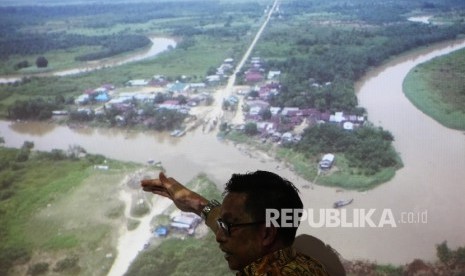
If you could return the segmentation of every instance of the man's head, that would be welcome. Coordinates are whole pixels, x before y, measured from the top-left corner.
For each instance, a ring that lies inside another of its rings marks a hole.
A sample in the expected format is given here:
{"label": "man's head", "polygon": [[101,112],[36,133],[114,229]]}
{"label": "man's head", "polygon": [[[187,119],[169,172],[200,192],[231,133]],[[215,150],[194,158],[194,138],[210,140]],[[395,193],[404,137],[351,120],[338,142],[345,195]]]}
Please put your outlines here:
{"label": "man's head", "polygon": [[[279,211],[283,209],[302,209],[303,205],[298,194],[298,191],[292,183],[273,173],[264,171],[257,171],[252,173],[242,174],[233,174],[231,178],[226,185],[220,218],[221,228],[216,232],[216,237],[221,249],[226,253],[225,257],[231,269],[239,270],[255,260],[273,251],[292,245],[298,227],[278,228],[273,226],[265,227],[266,209],[274,209]],[[230,231],[223,231],[226,227]]]}

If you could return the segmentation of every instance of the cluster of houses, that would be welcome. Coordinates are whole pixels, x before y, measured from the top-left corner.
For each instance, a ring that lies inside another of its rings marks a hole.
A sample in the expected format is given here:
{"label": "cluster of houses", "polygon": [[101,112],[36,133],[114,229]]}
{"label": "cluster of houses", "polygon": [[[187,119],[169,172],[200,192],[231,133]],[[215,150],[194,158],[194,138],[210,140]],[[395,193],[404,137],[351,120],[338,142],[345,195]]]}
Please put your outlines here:
{"label": "cluster of houses", "polygon": [[[112,109],[118,111],[119,115],[116,116],[116,121],[124,123],[126,114],[135,113],[129,111],[135,111],[141,119],[142,124],[151,118],[144,118],[143,110],[134,110],[135,102],[154,102],[154,109],[167,109],[176,111],[185,114],[189,114],[191,108],[203,104],[210,104],[213,100],[210,87],[218,84],[224,81],[233,70],[234,59],[228,57],[216,70],[215,75],[210,75],[205,78],[205,82],[190,83],[177,80],[172,82],[162,75],[155,75],[149,79],[134,79],[126,82],[126,87],[133,87],[134,92],[118,92],[112,84],[106,84],[94,89],[88,89],[81,95],[75,99],[75,103],[78,107],[77,111],[88,114],[94,113],[96,115],[104,114],[107,109]],[[153,88],[152,92],[147,92],[147,87]],[[67,115],[60,113],[57,111],[56,115]],[[160,102],[160,93],[162,96]],[[140,88],[139,92],[136,90]]]}
{"label": "cluster of houses", "polygon": [[263,62],[260,57],[252,57],[250,61],[250,65],[248,69],[244,72],[244,79],[243,79],[246,84],[253,85],[260,83],[266,80],[270,81],[278,79],[281,73],[280,71],[272,70],[271,70],[267,72],[266,71],[263,67]]}
{"label": "cluster of houses", "polygon": [[[337,112],[333,113],[327,112],[322,112],[316,108],[280,107],[272,107],[267,101],[261,100],[250,100],[245,103],[247,112],[244,114],[246,122],[256,122],[259,130],[263,133],[273,134],[275,132],[280,132],[282,133],[292,131],[295,127],[300,125],[305,122],[307,126],[314,125],[318,123],[332,123],[340,125],[343,128],[347,130],[352,130],[356,127],[363,125],[366,117],[349,114],[344,114],[344,112]],[[269,118],[265,118],[264,113],[269,111]]]}
{"label": "cluster of houses", "polygon": [[226,79],[228,76],[233,70],[234,66],[233,67],[234,59],[232,58],[226,58],[220,66],[216,68],[216,70],[215,74],[209,75],[206,78],[206,83],[210,85],[214,84],[218,84]]}
{"label": "cluster of houses", "polygon": [[[327,111],[322,111],[314,108],[282,107],[271,106],[270,99],[280,93],[281,87],[279,80],[281,72],[277,70],[266,70],[261,57],[252,57],[249,62],[249,66],[242,76],[244,82],[250,87],[249,91],[241,90],[226,99],[228,106],[237,106],[240,102],[239,97],[244,96],[243,109],[245,122],[255,122],[262,138],[269,138],[273,141],[292,142],[298,141],[303,128],[320,123],[335,123],[347,130],[351,130],[363,124],[367,118],[360,116],[339,112],[331,113]],[[139,88],[141,92],[133,92],[116,93],[115,87],[109,84],[93,89],[87,90],[75,100],[81,111],[89,111],[89,107],[83,106],[89,103],[102,105],[94,110],[95,114],[102,113],[109,107],[120,111],[119,120],[124,121],[124,113],[134,108],[134,101],[155,103],[153,107],[174,110],[188,115],[191,109],[212,99],[209,86],[224,80],[233,69],[234,59],[228,58],[217,68],[215,74],[207,76],[205,82],[191,83],[180,81],[169,82],[164,76],[156,75],[147,80],[143,79],[130,80],[125,84],[129,87],[133,87],[135,91]],[[150,93],[144,86],[153,88]],[[136,110],[137,114],[142,115],[140,110]],[[324,87],[332,84],[325,83]],[[313,87],[319,84],[313,83]]]}
{"label": "cluster of houses", "polygon": [[[128,113],[132,110],[143,118],[143,110],[133,110],[135,106],[135,101],[141,103],[154,103],[154,109],[164,108],[177,111],[184,114],[189,114],[191,108],[210,101],[212,97],[206,83],[187,83],[180,81],[169,82],[165,77],[158,75],[154,75],[150,80],[140,79],[131,80],[126,83],[126,87],[132,87],[132,92],[118,92],[113,85],[107,84],[101,86],[95,89],[88,89],[81,95],[75,99],[75,103],[78,107],[77,112],[85,112],[89,114],[93,112],[97,115],[104,113],[106,109],[110,109],[117,110],[119,114],[116,119],[118,121],[124,121],[124,114]],[[151,88],[148,93],[147,87]],[[66,115],[61,113],[57,115]]]}
{"label": "cluster of houses", "polygon": [[[257,123],[257,128],[262,138],[271,138],[272,141],[286,143],[299,141],[302,128],[297,132],[296,127],[301,125],[310,126],[322,123],[331,123],[336,124],[349,131],[364,124],[367,119],[363,116],[359,116],[342,112],[338,112],[332,113],[314,108],[282,107],[271,106],[269,102],[270,98],[279,94],[281,86],[279,82],[280,71],[275,71],[271,70],[267,72],[263,69],[262,62],[259,57],[253,57],[250,62],[250,67],[244,72],[244,82],[254,87],[247,93],[241,91],[237,94],[244,96],[244,101],[243,108],[245,123],[252,122]],[[325,83],[324,86],[332,85],[330,83]],[[314,82],[313,86],[319,85]]]}

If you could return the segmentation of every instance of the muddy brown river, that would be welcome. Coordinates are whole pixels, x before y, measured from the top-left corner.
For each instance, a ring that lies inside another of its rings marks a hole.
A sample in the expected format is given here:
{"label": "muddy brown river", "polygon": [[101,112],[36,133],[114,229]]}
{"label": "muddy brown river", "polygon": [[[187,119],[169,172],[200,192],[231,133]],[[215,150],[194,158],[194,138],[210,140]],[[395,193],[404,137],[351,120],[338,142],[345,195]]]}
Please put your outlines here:
{"label": "muddy brown river", "polygon": [[[189,133],[181,138],[173,138],[166,134],[151,132],[137,132],[115,129],[76,129],[44,123],[0,121],[0,137],[4,137],[7,147],[19,147],[26,141],[33,141],[37,150],[65,149],[74,144],[84,147],[88,152],[101,154],[114,159],[144,163],[149,160],[161,161],[168,174],[182,181],[187,181],[200,172],[205,172],[215,181],[220,184],[226,181],[232,173],[259,169],[272,170],[294,181],[301,190],[305,208],[313,208],[314,212],[330,210],[334,201],[343,198],[354,198],[354,202],[346,208],[348,220],[352,223],[327,224],[323,227],[303,222],[299,232],[315,235],[328,243],[346,259],[366,259],[384,263],[404,264],[416,258],[435,260],[435,245],[446,240],[451,248],[465,245],[465,200],[463,196],[465,189],[465,136],[463,132],[447,129],[417,110],[404,96],[402,90],[402,81],[409,70],[418,64],[437,56],[465,47],[465,41],[441,44],[400,57],[373,71],[356,85],[361,106],[367,108],[371,122],[392,132],[395,137],[395,147],[400,153],[405,165],[391,181],[367,192],[359,193],[312,185],[313,189],[303,187],[309,183],[296,176],[282,164],[257,153],[236,147],[232,144],[218,140],[214,134],[204,134],[201,130]],[[360,217],[362,212],[373,213],[371,217],[376,227]],[[355,216],[367,223],[363,227],[357,222]]]}

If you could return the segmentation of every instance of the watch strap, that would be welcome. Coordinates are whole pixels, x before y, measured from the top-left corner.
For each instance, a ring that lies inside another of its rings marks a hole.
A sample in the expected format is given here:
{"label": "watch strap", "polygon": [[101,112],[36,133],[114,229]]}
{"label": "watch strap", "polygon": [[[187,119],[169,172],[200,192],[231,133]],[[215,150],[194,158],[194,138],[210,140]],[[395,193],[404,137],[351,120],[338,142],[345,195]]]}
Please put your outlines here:
{"label": "watch strap", "polygon": [[208,217],[208,215],[211,211],[212,209],[221,205],[217,200],[212,200],[208,201],[207,205],[202,209],[201,214],[202,219],[204,219],[206,221]]}

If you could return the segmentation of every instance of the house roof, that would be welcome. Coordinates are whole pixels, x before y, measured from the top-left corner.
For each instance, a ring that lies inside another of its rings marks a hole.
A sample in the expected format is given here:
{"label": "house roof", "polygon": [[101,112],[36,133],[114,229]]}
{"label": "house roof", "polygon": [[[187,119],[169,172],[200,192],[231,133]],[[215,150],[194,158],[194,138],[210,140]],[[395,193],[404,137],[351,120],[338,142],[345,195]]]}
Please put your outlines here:
{"label": "house roof", "polygon": [[263,75],[259,72],[250,71],[245,74],[245,80],[248,82],[255,82],[263,80]]}
{"label": "house roof", "polygon": [[95,97],[95,100],[98,101],[102,102],[107,101],[111,98],[107,95],[109,94],[103,93],[101,93]]}
{"label": "house roof", "polygon": [[131,80],[127,82],[129,84],[127,85],[136,86],[143,86],[148,84],[149,82],[147,80],[141,79],[137,79],[135,80]]}
{"label": "house roof", "polygon": [[181,216],[177,216],[172,219],[173,221],[173,222],[185,224],[190,226],[194,224],[198,221],[198,218],[192,216],[188,216],[180,215]]}
{"label": "house roof", "polygon": [[186,91],[189,87],[189,84],[184,83],[180,82],[176,82],[171,84],[168,86],[168,91],[173,92],[182,92]]}
{"label": "house roof", "polygon": [[253,101],[248,101],[247,104],[248,106],[252,108],[252,107],[256,107],[257,106],[263,108],[268,108],[270,104],[268,102],[260,100],[255,100]]}
{"label": "house roof", "polygon": [[286,116],[290,116],[297,114],[297,113],[299,110],[299,108],[297,107],[284,107],[281,112],[281,114]]}

